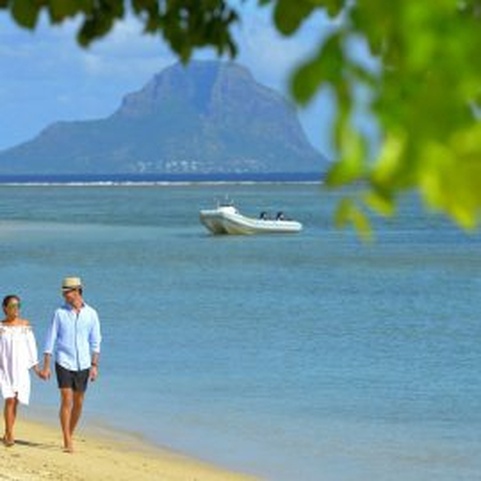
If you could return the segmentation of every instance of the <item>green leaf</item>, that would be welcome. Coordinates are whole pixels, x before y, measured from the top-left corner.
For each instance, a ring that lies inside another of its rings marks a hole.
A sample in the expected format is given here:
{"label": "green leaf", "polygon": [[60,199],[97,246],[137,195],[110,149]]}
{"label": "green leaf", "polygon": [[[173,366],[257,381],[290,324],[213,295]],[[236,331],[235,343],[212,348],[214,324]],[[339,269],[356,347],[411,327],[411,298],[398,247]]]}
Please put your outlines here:
{"label": "green leaf", "polygon": [[11,6],[11,12],[15,20],[18,24],[28,28],[33,29],[36,25],[40,8],[40,3],[34,0],[15,0]]}
{"label": "green leaf", "polygon": [[344,8],[346,3],[345,0],[325,0],[321,2],[330,17],[334,17],[338,15]]}
{"label": "green leaf", "polygon": [[388,193],[372,190],[364,195],[363,199],[365,204],[373,210],[378,213],[386,217],[390,217],[394,215],[396,211],[394,197]]}
{"label": "green leaf", "polygon": [[364,138],[350,126],[348,117],[343,123],[341,129],[342,131],[339,138],[339,143],[342,150],[342,155],[341,159],[332,165],[326,177],[326,184],[332,187],[348,184],[360,179],[365,175],[365,160],[367,156],[366,150],[366,144]]}
{"label": "green leaf", "polygon": [[384,190],[388,190],[398,176],[401,169],[407,142],[406,135],[404,132],[392,132],[386,135],[379,157],[371,175],[373,184]]}
{"label": "green leaf", "polygon": [[86,11],[87,5],[85,5],[92,2],[85,2],[87,1],[80,2],[77,0],[50,0],[49,5],[49,11],[52,22],[58,23],[68,17],[74,17],[77,13]]}
{"label": "green leaf", "polygon": [[430,208],[447,212],[461,227],[467,230],[473,230],[479,225],[481,209],[481,141],[481,124],[478,123],[463,131],[458,132],[443,143],[435,142],[426,145],[423,151],[425,161],[419,171],[419,185],[425,201]]}
{"label": "green leaf", "polygon": [[353,226],[362,240],[367,242],[373,240],[373,232],[368,218],[360,208],[355,203],[352,198],[343,198],[339,203],[335,215],[335,225],[339,228],[344,228],[348,226]]}
{"label": "green leaf", "polygon": [[334,84],[341,82],[342,78],[344,62],[344,56],[341,45],[342,37],[340,33],[335,33],[327,40],[316,55],[298,68],[294,73],[291,79],[291,91],[295,99],[301,104],[307,104],[314,96],[325,81]]}
{"label": "green leaf", "polygon": [[301,24],[312,12],[315,9],[316,5],[311,2],[304,0],[299,0],[295,1],[289,0],[278,0],[274,12],[274,21],[279,31],[285,35],[291,35],[299,28]]}

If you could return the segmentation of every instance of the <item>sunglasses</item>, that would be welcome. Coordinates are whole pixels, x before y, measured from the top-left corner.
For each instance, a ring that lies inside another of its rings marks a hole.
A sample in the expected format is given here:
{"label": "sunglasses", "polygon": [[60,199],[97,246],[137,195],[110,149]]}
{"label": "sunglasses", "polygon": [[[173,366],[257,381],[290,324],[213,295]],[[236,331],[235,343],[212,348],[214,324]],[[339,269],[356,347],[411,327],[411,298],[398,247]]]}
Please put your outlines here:
{"label": "sunglasses", "polygon": [[10,303],[5,307],[8,309],[17,308],[21,308],[21,303]]}
{"label": "sunglasses", "polygon": [[79,289],[74,288],[72,289],[66,289],[62,290],[62,295],[65,295],[76,291]]}

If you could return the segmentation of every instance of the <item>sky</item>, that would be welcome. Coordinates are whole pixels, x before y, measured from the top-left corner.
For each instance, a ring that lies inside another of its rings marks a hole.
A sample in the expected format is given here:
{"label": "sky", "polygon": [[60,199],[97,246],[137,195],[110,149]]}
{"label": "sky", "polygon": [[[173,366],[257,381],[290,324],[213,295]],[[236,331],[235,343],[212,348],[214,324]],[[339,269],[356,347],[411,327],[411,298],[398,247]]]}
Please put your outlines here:
{"label": "sky", "polygon": [[[46,17],[42,17],[34,32],[25,30],[13,23],[8,12],[0,9],[0,151],[31,139],[47,126],[57,121],[98,119],[109,116],[120,106],[122,98],[128,93],[140,90],[155,74],[178,61],[161,38],[142,34],[142,24],[133,16],[118,24],[108,36],[83,50],[76,42],[77,21],[70,21],[59,26],[51,26]],[[324,14],[317,14],[305,24],[297,34],[289,38],[281,37],[272,26],[271,11],[267,8],[249,6],[239,7],[243,22],[234,31],[239,50],[236,61],[250,70],[256,81],[278,91],[287,97],[289,76],[296,65],[311,54],[328,31],[329,23]],[[329,157],[334,155],[329,135],[334,113],[334,103],[326,90],[319,94],[307,108],[299,108],[299,118],[309,140],[320,152]],[[215,57],[211,50],[202,50],[193,56],[199,59]]]}

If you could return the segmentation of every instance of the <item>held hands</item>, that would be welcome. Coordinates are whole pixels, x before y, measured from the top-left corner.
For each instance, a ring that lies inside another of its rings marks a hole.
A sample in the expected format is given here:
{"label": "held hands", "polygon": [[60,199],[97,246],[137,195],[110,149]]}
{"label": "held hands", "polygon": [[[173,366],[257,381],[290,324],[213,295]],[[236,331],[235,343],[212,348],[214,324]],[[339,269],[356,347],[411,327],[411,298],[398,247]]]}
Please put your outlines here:
{"label": "held hands", "polygon": [[50,379],[51,375],[50,369],[44,367],[41,371],[36,365],[35,367],[35,372],[39,378],[46,381]]}
{"label": "held hands", "polygon": [[[41,370],[36,366],[35,365],[34,370],[35,372],[40,379],[47,381],[49,380],[51,376],[51,372],[50,368],[46,367],[45,367]],[[92,365],[90,371],[89,377],[92,382],[96,380],[98,376],[98,366],[96,365]]]}

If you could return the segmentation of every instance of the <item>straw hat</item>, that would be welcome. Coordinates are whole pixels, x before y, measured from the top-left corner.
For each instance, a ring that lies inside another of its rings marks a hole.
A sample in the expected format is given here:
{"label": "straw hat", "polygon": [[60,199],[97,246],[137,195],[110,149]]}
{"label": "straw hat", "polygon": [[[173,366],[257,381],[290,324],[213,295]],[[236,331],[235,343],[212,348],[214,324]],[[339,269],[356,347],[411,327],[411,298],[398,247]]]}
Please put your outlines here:
{"label": "straw hat", "polygon": [[80,278],[81,277],[65,277],[62,282],[62,291],[68,291],[70,290],[82,288],[82,282]]}

